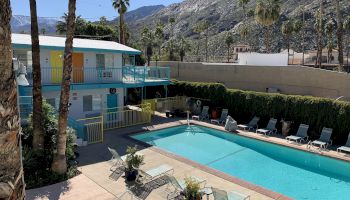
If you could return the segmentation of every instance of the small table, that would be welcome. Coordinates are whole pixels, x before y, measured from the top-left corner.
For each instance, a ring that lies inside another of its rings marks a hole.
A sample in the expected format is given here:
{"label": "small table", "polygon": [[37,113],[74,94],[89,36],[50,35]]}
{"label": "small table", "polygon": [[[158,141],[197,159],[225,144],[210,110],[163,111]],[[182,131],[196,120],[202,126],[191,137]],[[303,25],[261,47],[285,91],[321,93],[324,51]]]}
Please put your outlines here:
{"label": "small table", "polygon": [[210,187],[207,187],[200,189],[200,192],[204,195],[206,195],[207,199],[208,200],[209,200],[209,196],[213,193],[212,189]]}

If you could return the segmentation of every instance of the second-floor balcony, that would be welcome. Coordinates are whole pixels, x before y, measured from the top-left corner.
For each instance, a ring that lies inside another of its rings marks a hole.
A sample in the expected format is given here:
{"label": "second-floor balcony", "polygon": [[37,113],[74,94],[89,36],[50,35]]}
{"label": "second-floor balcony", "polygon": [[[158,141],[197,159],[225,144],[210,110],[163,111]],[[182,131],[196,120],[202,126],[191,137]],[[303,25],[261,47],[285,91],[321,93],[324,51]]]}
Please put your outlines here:
{"label": "second-floor balcony", "polygon": [[[98,68],[94,67],[72,68],[72,84],[83,84],[106,83],[132,83],[153,82],[170,81],[170,67],[159,67],[127,66],[122,67]],[[42,85],[56,85],[60,84],[62,80],[63,68],[51,67],[47,68],[43,67],[41,69]],[[27,68],[27,78],[31,85],[32,83],[32,68]]]}

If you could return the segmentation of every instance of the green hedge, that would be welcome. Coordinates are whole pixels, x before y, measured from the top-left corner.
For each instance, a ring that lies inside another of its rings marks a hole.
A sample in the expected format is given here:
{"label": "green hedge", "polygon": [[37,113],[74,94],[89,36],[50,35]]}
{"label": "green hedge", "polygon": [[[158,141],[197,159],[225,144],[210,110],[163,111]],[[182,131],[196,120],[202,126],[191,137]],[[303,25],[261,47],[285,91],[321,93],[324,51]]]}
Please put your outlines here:
{"label": "green hedge", "polygon": [[258,116],[262,118],[260,126],[265,126],[270,117],[294,121],[297,126],[301,123],[310,125],[309,135],[313,138],[318,138],[323,127],[333,128],[333,134],[332,138],[335,144],[345,144],[350,130],[350,103],[339,101],[335,101],[331,99],[306,96],[273,94],[232,89],[227,89],[224,85],[217,83],[205,83],[176,81],[169,87],[170,96],[181,95],[200,98],[210,99],[213,105],[223,108],[228,108],[231,116],[240,123],[246,123],[254,116]]}

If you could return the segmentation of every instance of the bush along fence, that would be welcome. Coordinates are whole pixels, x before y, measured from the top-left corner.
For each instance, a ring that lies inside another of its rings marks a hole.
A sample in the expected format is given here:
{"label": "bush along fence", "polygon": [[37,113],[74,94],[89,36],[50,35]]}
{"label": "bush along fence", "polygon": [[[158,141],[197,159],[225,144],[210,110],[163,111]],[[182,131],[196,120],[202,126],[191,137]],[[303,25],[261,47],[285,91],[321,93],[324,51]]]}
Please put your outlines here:
{"label": "bush along fence", "polygon": [[232,89],[227,89],[224,85],[217,83],[206,83],[177,81],[175,80],[169,88],[169,95],[173,96],[178,95],[182,95],[200,98],[210,99],[212,106],[229,109],[229,114],[240,123],[246,123],[254,116],[259,116],[262,120],[258,127],[265,127],[269,118],[274,118],[294,121],[295,128],[301,123],[310,125],[309,134],[313,139],[318,138],[323,127],[333,128],[333,133],[332,138],[334,144],[344,144],[350,131],[350,103],[330,99],[307,96],[289,95],[265,93]]}

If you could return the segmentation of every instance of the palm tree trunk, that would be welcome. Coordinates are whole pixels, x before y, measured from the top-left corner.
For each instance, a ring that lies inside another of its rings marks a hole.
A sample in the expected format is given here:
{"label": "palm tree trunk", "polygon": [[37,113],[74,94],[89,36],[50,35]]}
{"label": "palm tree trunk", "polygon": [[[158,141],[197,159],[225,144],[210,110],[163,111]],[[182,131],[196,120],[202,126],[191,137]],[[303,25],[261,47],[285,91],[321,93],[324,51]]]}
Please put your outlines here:
{"label": "palm tree trunk", "polygon": [[339,71],[344,71],[344,57],[343,53],[344,49],[343,44],[343,36],[344,32],[343,27],[342,14],[339,2],[339,0],[336,0],[336,6],[337,24],[337,37],[338,51]]}
{"label": "palm tree trunk", "polygon": [[119,22],[119,28],[120,34],[119,32],[120,38],[120,40],[119,40],[121,44],[125,44],[124,38],[124,34],[123,19],[123,15],[122,11],[118,12],[120,13]]}
{"label": "palm tree trunk", "polygon": [[33,139],[32,144],[34,150],[42,150],[44,146],[44,132],[41,125],[42,121],[42,106],[41,79],[40,58],[39,37],[36,5],[36,0],[30,0],[31,24],[32,51],[33,73],[33,114],[32,118],[33,128]]}
{"label": "palm tree trunk", "polygon": [[270,40],[270,30],[271,26],[268,26],[266,32],[266,39],[265,37],[266,41],[265,41],[267,52],[270,53],[271,53]]}
{"label": "palm tree trunk", "polygon": [[317,44],[318,44],[317,56],[316,65],[320,68],[322,68],[322,52],[323,44],[322,46],[323,29],[323,8],[324,8],[323,4],[323,0],[321,0],[320,3],[320,11],[318,31],[318,40]]}
{"label": "palm tree trunk", "polygon": [[119,10],[119,43],[122,44],[123,44],[123,22],[122,15],[123,15],[120,7]]}
{"label": "palm tree trunk", "polygon": [[228,52],[227,56],[228,64],[230,61],[230,45],[228,45],[227,54]]}
{"label": "palm tree trunk", "polygon": [[207,26],[206,33],[206,51],[205,49],[206,53],[206,62],[208,62],[208,28]]}
{"label": "palm tree trunk", "polygon": [[0,3],[0,79],[0,154],[1,161],[0,168],[0,199],[13,200],[23,200],[25,197],[25,185],[23,177],[23,168],[21,160],[20,129],[20,124],[19,115],[17,107],[17,85],[15,79],[15,74],[12,67],[12,56],[11,33],[11,29],[10,22],[12,14],[10,4],[10,0],[2,0]]}
{"label": "palm tree trunk", "polygon": [[67,170],[66,155],[66,145],[67,135],[66,131],[67,127],[68,109],[70,88],[72,69],[72,60],[73,40],[75,28],[75,20],[76,0],[69,0],[68,11],[67,29],[67,33],[65,45],[64,60],[63,75],[62,79],[60,99],[59,114],[58,126],[57,143],[56,151],[54,155],[52,165],[51,167],[53,171],[59,174],[65,174]]}

